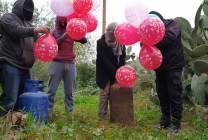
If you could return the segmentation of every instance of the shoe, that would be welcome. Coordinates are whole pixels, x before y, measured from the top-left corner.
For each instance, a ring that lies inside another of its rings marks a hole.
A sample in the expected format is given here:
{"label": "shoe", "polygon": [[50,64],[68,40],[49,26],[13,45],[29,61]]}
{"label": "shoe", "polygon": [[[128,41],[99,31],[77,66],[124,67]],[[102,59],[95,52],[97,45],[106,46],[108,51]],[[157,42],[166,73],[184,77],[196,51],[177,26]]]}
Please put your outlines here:
{"label": "shoe", "polygon": [[182,127],[175,126],[177,125],[173,125],[168,129],[170,133],[175,134],[179,133],[179,132],[181,128]]}
{"label": "shoe", "polygon": [[156,128],[161,129],[165,129],[169,127],[170,123],[170,118],[166,116],[162,116],[161,119],[161,121],[156,125],[155,126]]}
{"label": "shoe", "polygon": [[181,124],[180,120],[173,117],[172,118],[172,125],[169,129],[169,132],[175,134],[179,132],[181,128]]}

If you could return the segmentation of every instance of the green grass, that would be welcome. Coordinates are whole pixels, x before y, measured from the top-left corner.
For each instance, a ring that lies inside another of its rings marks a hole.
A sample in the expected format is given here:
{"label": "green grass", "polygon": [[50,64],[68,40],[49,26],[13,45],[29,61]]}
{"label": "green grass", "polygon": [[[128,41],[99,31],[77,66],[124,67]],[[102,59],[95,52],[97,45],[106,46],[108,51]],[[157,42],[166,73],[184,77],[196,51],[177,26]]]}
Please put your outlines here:
{"label": "green grass", "polygon": [[[119,124],[110,123],[107,119],[104,121],[98,121],[97,115],[98,105],[98,96],[75,96],[75,108],[73,114],[66,112],[64,108],[63,93],[59,92],[57,96],[53,114],[53,118],[50,120],[48,125],[37,125],[31,117],[27,115],[27,118],[24,130],[19,130],[15,132],[15,138],[19,139],[28,140],[71,140],[69,139],[78,140],[208,140],[208,124],[199,116],[192,114],[194,113],[185,112],[182,124],[183,126],[182,131],[177,135],[172,135],[165,131],[160,131],[154,128],[154,124],[156,124],[160,117],[160,112],[159,107],[153,104],[145,93],[136,95],[134,95],[134,106],[135,122],[134,126],[130,127],[126,127]],[[3,126],[0,126],[0,139],[8,139],[14,131],[9,131],[3,132]],[[1,125],[5,120],[0,120]]]}

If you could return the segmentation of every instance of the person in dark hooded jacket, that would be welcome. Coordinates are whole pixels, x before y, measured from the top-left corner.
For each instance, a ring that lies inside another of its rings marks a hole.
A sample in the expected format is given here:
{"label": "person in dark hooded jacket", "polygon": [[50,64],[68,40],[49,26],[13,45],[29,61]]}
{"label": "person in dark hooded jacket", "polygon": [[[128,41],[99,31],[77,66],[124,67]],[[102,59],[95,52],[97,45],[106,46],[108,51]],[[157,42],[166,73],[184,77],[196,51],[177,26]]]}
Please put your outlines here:
{"label": "person in dark hooded jacket", "polygon": [[[76,54],[75,56],[74,46],[75,40],[71,39],[66,33],[66,29],[67,21],[66,17],[57,17],[56,20],[56,26],[54,32],[53,30],[53,35],[56,39],[58,43],[58,54],[54,59],[49,68],[49,77],[48,90],[49,104],[49,108],[50,114],[51,112],[54,104],[54,100],[56,93],[58,87],[61,80],[63,80],[64,85],[65,101],[64,99],[65,105],[65,109],[70,112],[73,111],[73,97],[72,95],[74,90],[74,86],[76,75],[76,69],[75,60]],[[87,43],[87,39],[83,37],[83,39],[76,41],[81,43],[83,43],[81,44]]]}
{"label": "person in dark hooded jacket", "polygon": [[43,26],[39,27],[33,27],[31,23],[33,15],[34,8],[34,4],[32,0],[17,0],[14,4],[11,13],[7,13],[2,16],[0,20],[0,25],[1,29],[2,37],[0,41],[0,60],[2,68],[1,76],[3,88],[3,96],[1,99],[1,105],[5,110],[0,112],[0,116],[4,115],[10,110],[14,108],[17,102],[18,96],[23,93],[25,79],[30,79],[30,75],[29,70],[33,65],[35,60],[34,58],[33,51],[34,37],[39,33],[44,33],[49,32],[49,28]]}
{"label": "person in dark hooded jacket", "polygon": [[170,131],[176,133],[178,132],[181,127],[182,109],[182,96],[181,98],[182,91],[182,87],[181,78],[182,70],[185,64],[181,40],[181,30],[174,20],[170,19],[164,19],[162,15],[156,11],[152,11],[148,14],[153,14],[157,16],[162,20],[165,25],[165,29],[166,29],[164,37],[156,46],[161,52],[163,56],[163,61],[161,65],[157,70],[156,68],[156,86],[157,92],[160,102],[160,104],[162,115],[160,123],[157,126],[158,128],[163,129],[169,127],[172,122],[172,126],[170,127]]}
{"label": "person in dark hooded jacket", "polygon": [[116,42],[114,33],[117,23],[113,22],[108,25],[106,31],[102,36],[97,42],[97,50],[96,69],[96,82],[98,86],[101,90],[99,100],[99,112],[98,116],[100,120],[104,119],[107,113],[109,96],[110,92],[110,88],[113,86],[118,87],[115,77],[117,69],[125,64],[126,50],[124,45],[121,45],[117,43]]}

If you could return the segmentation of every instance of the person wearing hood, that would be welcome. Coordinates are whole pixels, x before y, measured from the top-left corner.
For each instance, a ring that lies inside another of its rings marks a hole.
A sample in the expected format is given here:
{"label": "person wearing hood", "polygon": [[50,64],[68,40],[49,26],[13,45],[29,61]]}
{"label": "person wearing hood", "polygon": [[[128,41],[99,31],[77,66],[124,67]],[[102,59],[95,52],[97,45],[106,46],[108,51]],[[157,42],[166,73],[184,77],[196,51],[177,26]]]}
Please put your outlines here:
{"label": "person wearing hood", "polygon": [[[174,20],[170,19],[164,19],[162,15],[156,11],[152,11],[148,14],[153,14],[159,17],[163,22],[165,26],[166,31],[164,37],[156,46],[161,52],[163,56],[163,61],[161,65],[157,70],[156,68],[156,86],[157,92],[160,102],[160,104],[162,115],[160,123],[157,126],[157,128],[162,129],[168,128],[168,127],[171,132],[175,133],[179,132],[179,131],[181,127],[182,109],[183,111],[182,102],[182,86],[181,77],[183,68],[185,64],[181,40],[181,30]],[[172,125],[171,127],[168,126]]]}
{"label": "person wearing hood", "polygon": [[126,50],[124,45],[121,45],[116,42],[115,38],[114,31],[117,25],[117,23],[113,22],[108,25],[106,31],[97,42],[97,49],[96,68],[96,82],[98,86],[101,90],[99,100],[99,115],[98,113],[99,120],[103,120],[107,113],[109,96],[110,88],[113,86],[118,87],[115,77],[117,69],[125,64]]}
{"label": "person wearing hood", "polygon": [[52,111],[54,104],[54,100],[56,93],[58,87],[61,80],[63,80],[64,86],[65,99],[64,101],[65,105],[65,109],[70,112],[73,111],[73,96],[72,96],[74,89],[74,85],[76,76],[76,72],[75,57],[76,57],[74,49],[75,41],[78,42],[83,43],[81,44],[87,43],[87,39],[85,38],[84,38],[80,40],[74,40],[69,37],[66,32],[67,21],[66,17],[58,17],[60,16],[56,17],[56,25],[55,29],[52,34],[54,34],[53,35],[57,41],[58,45],[58,54],[54,59],[49,68],[49,75],[48,92],[47,92],[49,99],[49,112],[52,113]]}
{"label": "person wearing hood", "polygon": [[30,79],[30,75],[29,70],[33,65],[35,61],[34,57],[33,52],[34,37],[39,33],[44,33],[49,32],[49,28],[43,26],[39,27],[34,27],[31,25],[34,9],[34,4],[32,0],[17,0],[14,4],[11,13],[7,13],[2,16],[0,20],[1,33],[2,35],[0,42],[0,60],[2,68],[1,76],[3,88],[3,96],[1,99],[1,106],[5,109],[2,111],[0,111],[0,116],[2,116],[10,110],[14,109],[18,99],[19,95],[24,92],[24,83],[26,79]]}

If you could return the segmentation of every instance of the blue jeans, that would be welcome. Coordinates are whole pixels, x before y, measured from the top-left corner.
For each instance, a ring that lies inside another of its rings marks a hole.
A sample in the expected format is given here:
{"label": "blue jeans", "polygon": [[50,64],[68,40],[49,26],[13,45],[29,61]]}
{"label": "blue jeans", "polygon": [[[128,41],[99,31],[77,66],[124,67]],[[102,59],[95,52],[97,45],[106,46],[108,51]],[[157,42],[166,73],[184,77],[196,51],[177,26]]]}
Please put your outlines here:
{"label": "blue jeans", "polygon": [[30,74],[29,70],[23,70],[15,67],[7,63],[3,63],[2,68],[2,78],[3,96],[4,94],[2,101],[2,107],[7,111],[8,111],[15,108],[18,101],[18,97],[24,92],[24,86],[25,80],[30,79]]}

